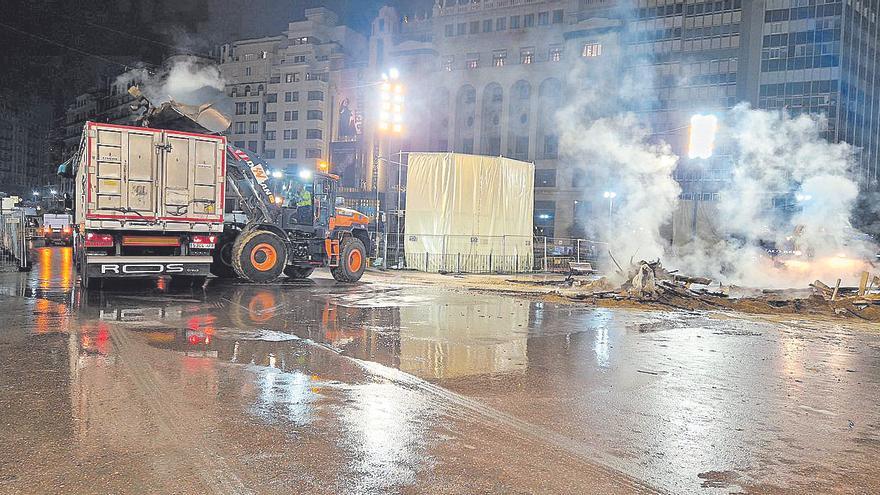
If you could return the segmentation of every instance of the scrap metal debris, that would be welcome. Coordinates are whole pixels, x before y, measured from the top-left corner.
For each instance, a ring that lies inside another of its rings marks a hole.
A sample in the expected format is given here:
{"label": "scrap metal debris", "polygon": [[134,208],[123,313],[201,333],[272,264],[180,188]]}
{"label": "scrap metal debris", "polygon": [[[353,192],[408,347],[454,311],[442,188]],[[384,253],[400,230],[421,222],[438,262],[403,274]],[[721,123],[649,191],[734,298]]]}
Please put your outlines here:
{"label": "scrap metal debris", "polygon": [[[659,259],[652,261],[642,260],[632,264],[625,271],[622,267],[617,271],[626,280],[621,284],[613,285],[605,278],[582,282],[578,293],[567,297],[583,301],[600,301],[605,300],[667,306],[689,310],[722,309],[764,314],[785,313],[818,314],[848,316],[874,321],[880,321],[880,276],[862,275],[859,287],[840,286],[840,280],[832,287],[818,280],[809,286],[813,290],[789,289],[748,289],[715,283],[709,278],[688,276],[664,269]],[[563,285],[573,286],[570,276]]]}

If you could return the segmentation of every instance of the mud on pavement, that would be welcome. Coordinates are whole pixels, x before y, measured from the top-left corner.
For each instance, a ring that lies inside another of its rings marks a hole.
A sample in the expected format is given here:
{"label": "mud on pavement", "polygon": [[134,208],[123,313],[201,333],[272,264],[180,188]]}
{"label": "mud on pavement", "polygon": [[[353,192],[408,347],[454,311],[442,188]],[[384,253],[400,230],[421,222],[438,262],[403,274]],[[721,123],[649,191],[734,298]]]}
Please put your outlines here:
{"label": "mud on pavement", "polygon": [[798,316],[756,319],[721,313],[650,311],[554,303],[530,298],[447,289],[436,284],[400,284],[379,276],[355,287],[338,285],[329,279],[261,286],[210,282],[206,290],[171,291],[162,284],[126,284],[87,294],[73,288],[68,249],[39,251],[40,263],[30,275],[0,274],[5,323],[0,334],[0,444],[0,491],[4,493],[497,493],[845,493],[878,491],[878,410],[880,336],[845,322],[811,320]]}

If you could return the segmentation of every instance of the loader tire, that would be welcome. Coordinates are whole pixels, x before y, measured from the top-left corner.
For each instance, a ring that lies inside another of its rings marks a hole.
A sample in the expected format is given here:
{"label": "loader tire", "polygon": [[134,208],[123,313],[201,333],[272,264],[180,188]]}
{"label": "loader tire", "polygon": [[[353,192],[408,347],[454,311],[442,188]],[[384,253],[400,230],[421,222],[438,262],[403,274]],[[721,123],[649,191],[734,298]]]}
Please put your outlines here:
{"label": "loader tire", "polygon": [[232,255],[234,247],[235,237],[229,236],[222,236],[217,247],[214,251],[213,256],[213,261],[210,270],[212,274],[219,278],[236,278],[237,274],[233,266]]}
{"label": "loader tire", "polygon": [[251,282],[262,283],[274,281],[279,278],[286,264],[287,256],[287,248],[285,242],[274,233],[262,230],[255,230],[241,234],[234,242],[232,252],[232,264],[237,275],[242,278]]}
{"label": "loader tire", "polygon": [[353,237],[346,237],[342,242],[340,248],[340,261],[339,266],[331,268],[331,273],[336,281],[347,283],[353,283],[359,281],[365,270],[367,262],[366,251],[365,247],[362,241]]}
{"label": "loader tire", "polygon": [[284,274],[292,279],[304,279],[309,278],[314,271],[314,267],[306,267],[291,265],[284,268]]}

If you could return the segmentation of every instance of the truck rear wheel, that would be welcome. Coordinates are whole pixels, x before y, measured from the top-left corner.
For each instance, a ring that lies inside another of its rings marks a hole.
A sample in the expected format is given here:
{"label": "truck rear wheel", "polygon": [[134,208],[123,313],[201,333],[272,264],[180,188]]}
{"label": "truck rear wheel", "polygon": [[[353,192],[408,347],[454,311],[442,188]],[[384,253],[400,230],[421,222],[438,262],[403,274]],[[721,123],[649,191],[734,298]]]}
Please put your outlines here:
{"label": "truck rear wheel", "polygon": [[235,241],[232,251],[232,263],[236,273],[242,278],[252,282],[270,282],[279,278],[286,264],[287,256],[287,248],[283,240],[274,233],[262,230],[255,230],[240,235]]}
{"label": "truck rear wheel", "polygon": [[331,268],[331,273],[336,281],[350,283],[357,282],[362,276],[366,267],[366,250],[362,241],[353,237],[346,237],[342,242],[340,248],[340,257],[339,266]]}
{"label": "truck rear wheel", "polygon": [[234,247],[235,237],[223,235],[220,239],[220,241],[214,251],[213,256],[213,261],[210,269],[212,274],[220,278],[234,278],[237,276],[234,266],[233,268],[232,254]]}
{"label": "truck rear wheel", "polygon": [[101,284],[101,278],[90,277],[87,275],[88,267],[86,256],[84,248],[80,247],[79,251],[77,272],[78,270],[80,277],[80,287],[86,290],[100,288]]}
{"label": "truck rear wheel", "polygon": [[306,267],[291,265],[284,268],[284,274],[292,279],[305,279],[309,277],[314,271],[314,267]]}

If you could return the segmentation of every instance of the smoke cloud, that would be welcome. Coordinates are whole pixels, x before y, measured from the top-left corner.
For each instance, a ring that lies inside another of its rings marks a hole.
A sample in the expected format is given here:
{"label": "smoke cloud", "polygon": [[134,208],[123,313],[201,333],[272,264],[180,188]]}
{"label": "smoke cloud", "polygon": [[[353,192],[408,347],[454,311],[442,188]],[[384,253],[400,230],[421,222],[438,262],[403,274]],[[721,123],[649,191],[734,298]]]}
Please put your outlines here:
{"label": "smoke cloud", "polygon": [[[593,205],[594,232],[607,243],[609,249],[621,263],[628,263],[631,257],[638,259],[654,259],[663,257],[670,243],[661,236],[661,227],[671,219],[681,189],[672,176],[679,159],[665,142],[651,138],[651,130],[632,111],[620,111],[621,108],[635,108],[645,105],[646,85],[650,86],[652,75],[649,64],[621,76],[614,68],[602,63],[592,64],[577,64],[569,76],[568,87],[576,88],[563,109],[558,112],[556,122],[560,135],[560,153],[563,159],[585,173],[593,187],[588,189],[591,196],[583,199]],[[614,36],[606,36],[599,40],[605,50],[613,50],[618,43]],[[614,197],[605,197],[606,192]]]}
{"label": "smoke cloud", "polygon": [[[714,238],[703,236],[684,246],[671,261],[684,270],[710,276],[718,280],[744,285],[775,287],[805,285],[817,279],[832,280],[842,278],[850,283],[857,278],[877,249],[870,238],[851,227],[850,218],[858,196],[858,186],[849,172],[854,149],[845,143],[829,143],[820,134],[826,123],[825,117],[805,115],[793,117],[784,112],[756,110],[743,103],[725,114],[719,134],[723,149],[729,150],[733,169],[730,181],[721,191],[713,226]],[[779,252],[773,260],[768,251]]]}
{"label": "smoke cloud", "polygon": [[[821,136],[827,121],[817,116],[791,116],[787,112],[757,110],[743,104],[717,114],[720,123],[716,152],[710,166],[730,171],[716,201],[700,201],[684,206],[679,198],[681,190],[673,175],[680,159],[659,137],[670,129],[652,129],[637,111],[650,106],[654,69],[649,60],[640,60],[627,54],[620,54],[628,63],[623,73],[611,64],[591,63],[588,58],[572,67],[567,86],[571,89],[565,106],[556,114],[561,159],[589,177],[585,198],[594,206],[590,219],[578,219],[603,241],[625,269],[630,260],[662,258],[666,267],[696,276],[707,276],[723,283],[759,287],[800,287],[819,279],[832,284],[839,278],[851,285],[866,268],[879,250],[870,237],[854,229],[850,221],[860,190],[849,171],[854,149],[845,143],[832,144]],[[696,236],[671,243],[674,219],[687,224],[702,217]],[[613,34],[598,39],[612,60],[621,46]],[[687,217],[685,207],[701,214]],[[605,191],[614,193],[613,199],[602,196]]]}
{"label": "smoke cloud", "polygon": [[144,68],[128,71],[117,78],[117,83],[124,84],[131,82],[138,83],[142,92],[155,105],[172,100],[181,103],[192,105],[200,105],[206,103],[215,103],[224,99],[225,82],[216,64],[194,56],[176,56],[169,60],[164,67],[155,73]]}

